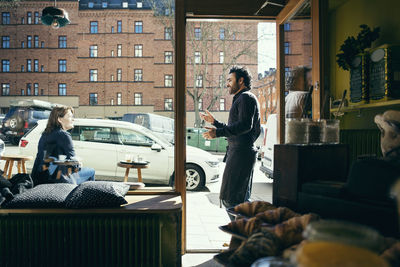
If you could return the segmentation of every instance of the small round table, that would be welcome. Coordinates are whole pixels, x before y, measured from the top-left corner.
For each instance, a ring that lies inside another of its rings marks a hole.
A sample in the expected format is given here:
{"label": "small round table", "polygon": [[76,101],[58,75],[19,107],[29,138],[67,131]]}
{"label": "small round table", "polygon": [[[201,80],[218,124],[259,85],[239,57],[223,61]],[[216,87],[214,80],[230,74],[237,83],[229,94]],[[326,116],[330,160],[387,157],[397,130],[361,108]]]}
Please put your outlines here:
{"label": "small round table", "polygon": [[[4,175],[6,175],[8,179],[10,179],[12,174],[12,170],[14,163],[14,161],[18,161],[17,162],[18,173],[22,173],[26,174],[27,173],[25,163],[25,161],[32,160],[33,158],[32,156],[16,155],[3,155],[5,156],[0,156],[0,159],[6,161],[4,169]],[[7,173],[8,170],[8,175]]]}
{"label": "small round table", "polygon": [[[70,159],[59,161],[61,160],[56,160],[49,158],[50,159],[45,159],[45,163],[52,162],[52,164],[60,166],[67,166],[68,171],[68,175],[71,175],[72,173],[72,169],[76,169],[75,170],[74,172],[78,172],[78,168],[75,166],[79,166],[80,162],[76,160],[72,160]],[[60,179],[61,177],[62,171],[60,170],[58,170],[57,174],[56,179]]]}
{"label": "small round table", "polygon": [[128,177],[130,168],[137,169],[138,173],[138,182],[142,182],[142,180],[141,169],[148,168],[148,163],[146,164],[135,164],[135,162],[130,163],[124,162],[119,162],[117,165],[120,167],[126,168],[124,180],[124,182],[126,182],[128,181]]}

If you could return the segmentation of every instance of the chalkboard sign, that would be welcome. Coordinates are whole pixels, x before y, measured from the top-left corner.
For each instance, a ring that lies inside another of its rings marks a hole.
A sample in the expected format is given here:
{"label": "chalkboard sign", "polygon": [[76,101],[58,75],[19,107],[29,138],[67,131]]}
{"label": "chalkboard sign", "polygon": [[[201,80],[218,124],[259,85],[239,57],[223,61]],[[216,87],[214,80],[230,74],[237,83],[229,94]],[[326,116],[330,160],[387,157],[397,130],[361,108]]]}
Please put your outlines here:
{"label": "chalkboard sign", "polygon": [[361,54],[356,56],[352,63],[350,71],[350,101],[353,103],[364,103],[368,101],[368,56],[365,54]]}

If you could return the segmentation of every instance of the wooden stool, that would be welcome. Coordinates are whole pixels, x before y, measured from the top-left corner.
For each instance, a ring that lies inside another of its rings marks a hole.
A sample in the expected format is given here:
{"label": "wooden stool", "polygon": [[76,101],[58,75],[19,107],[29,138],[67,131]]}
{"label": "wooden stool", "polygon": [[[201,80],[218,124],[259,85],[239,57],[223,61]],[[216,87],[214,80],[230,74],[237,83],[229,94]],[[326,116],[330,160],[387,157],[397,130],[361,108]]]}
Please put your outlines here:
{"label": "wooden stool", "polygon": [[128,181],[128,177],[130,168],[132,168],[137,169],[138,173],[138,182],[142,182],[142,180],[141,169],[146,168],[148,168],[148,164],[135,164],[134,162],[132,163],[123,163],[119,162],[117,165],[120,167],[126,168],[125,176],[124,178],[124,182],[126,182]]}
{"label": "wooden stool", "polygon": [[[14,165],[14,161],[17,161],[17,166],[19,175],[21,173],[25,174],[27,173],[25,163],[25,161],[31,160],[34,158],[30,156],[18,155],[9,155],[7,156],[1,156],[0,159],[6,161],[4,169],[4,175],[9,179],[11,178],[13,165]],[[8,174],[7,176],[7,172],[8,170]]]}

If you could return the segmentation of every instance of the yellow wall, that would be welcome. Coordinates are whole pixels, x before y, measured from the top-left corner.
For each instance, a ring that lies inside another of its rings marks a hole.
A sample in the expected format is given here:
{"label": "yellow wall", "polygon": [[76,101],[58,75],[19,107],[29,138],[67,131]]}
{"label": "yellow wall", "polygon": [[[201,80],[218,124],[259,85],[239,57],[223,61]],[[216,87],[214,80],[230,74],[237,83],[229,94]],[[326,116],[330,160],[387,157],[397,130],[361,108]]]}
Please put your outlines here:
{"label": "yellow wall", "polygon": [[[348,89],[347,98],[349,98],[349,71],[345,71],[339,68],[336,62],[336,55],[344,41],[347,37],[352,36],[356,37],[360,30],[359,25],[366,24],[372,29],[378,26],[380,27],[380,37],[372,44],[372,48],[385,44],[400,44],[400,0],[347,0],[329,12],[328,38],[329,68],[329,80],[331,95],[336,99],[341,98],[344,89]],[[351,121],[355,118],[359,120],[368,120],[363,123],[360,121],[357,122],[358,127],[370,128],[371,124],[369,120],[373,119],[373,115],[383,111],[374,109],[367,112],[370,116],[362,116],[362,119],[352,114],[347,114],[343,120],[347,126],[352,125]],[[330,0],[330,5],[338,0]],[[394,107],[387,107],[388,110]],[[399,107],[394,108],[399,109]]]}

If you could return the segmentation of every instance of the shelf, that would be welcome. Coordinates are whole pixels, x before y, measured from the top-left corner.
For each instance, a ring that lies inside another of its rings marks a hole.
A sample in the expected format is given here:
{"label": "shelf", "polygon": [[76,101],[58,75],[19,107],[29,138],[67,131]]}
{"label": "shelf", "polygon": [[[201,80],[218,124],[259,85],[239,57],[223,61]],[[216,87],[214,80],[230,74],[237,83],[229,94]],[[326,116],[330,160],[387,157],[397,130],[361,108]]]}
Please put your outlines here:
{"label": "shelf", "polygon": [[[396,105],[400,105],[400,99],[395,99],[397,100],[391,100],[378,102],[365,104],[361,104],[355,105],[353,104],[346,107],[342,107],[341,110],[341,112],[353,112],[358,111],[361,109],[375,108],[380,107]],[[330,112],[333,113],[338,111],[338,108],[331,108]]]}

